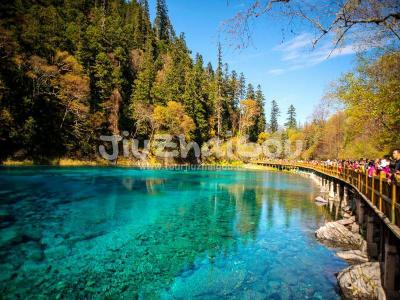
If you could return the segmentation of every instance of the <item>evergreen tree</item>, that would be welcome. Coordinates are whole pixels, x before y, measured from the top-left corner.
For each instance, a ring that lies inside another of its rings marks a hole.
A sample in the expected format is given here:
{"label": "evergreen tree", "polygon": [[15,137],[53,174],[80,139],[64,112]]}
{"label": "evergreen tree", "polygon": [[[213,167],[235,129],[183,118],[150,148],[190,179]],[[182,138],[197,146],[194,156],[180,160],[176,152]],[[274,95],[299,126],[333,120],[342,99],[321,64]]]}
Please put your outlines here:
{"label": "evergreen tree", "polygon": [[292,105],[290,105],[288,109],[287,116],[287,123],[286,121],[285,126],[289,129],[296,129],[297,124],[296,119],[296,110],[294,106]]}
{"label": "evergreen tree", "polygon": [[230,82],[231,100],[233,109],[236,110],[238,109],[240,100],[239,89],[239,81],[237,73],[234,69],[231,74]]}
{"label": "evergreen tree", "polygon": [[194,67],[189,73],[186,84],[185,88],[184,99],[185,108],[187,113],[194,121],[196,127],[195,132],[195,140],[200,144],[207,139],[208,135],[207,95],[204,89],[206,80],[203,68],[203,59],[201,55],[197,54]]}
{"label": "evergreen tree", "polygon": [[255,120],[254,124],[250,130],[250,140],[254,142],[256,142],[260,133],[265,131],[266,121],[265,117],[264,106],[265,98],[262,92],[261,87],[260,85],[257,86],[257,90],[255,93],[255,100],[258,106],[258,109],[259,113],[256,119]]}
{"label": "evergreen tree", "polygon": [[222,96],[223,82],[223,73],[222,66],[223,68],[222,57],[222,48],[220,43],[218,43],[218,51],[217,64],[217,68],[215,76],[215,85],[216,89],[215,94],[215,114],[217,130],[217,137],[220,137],[221,132],[222,128],[222,116],[223,112],[222,109],[223,94]]}
{"label": "evergreen tree", "polygon": [[93,66],[95,82],[94,84],[96,88],[94,92],[97,98],[100,102],[106,100],[111,94],[113,88],[112,83],[112,75],[113,69],[110,61],[106,53],[102,52],[96,56],[96,60],[94,66]]}
{"label": "evergreen tree", "polygon": [[143,13],[144,11],[145,16],[149,16],[149,5],[148,0],[139,0],[140,8],[141,6]]}
{"label": "evergreen tree", "polygon": [[225,62],[224,67],[222,86],[222,121],[221,119],[222,125],[222,129],[224,133],[232,132],[234,116],[234,92],[229,71],[229,65]]}
{"label": "evergreen tree", "polygon": [[162,68],[158,73],[157,79],[152,90],[152,94],[157,104],[166,104],[167,102],[172,100],[183,104],[183,95],[185,91],[186,79],[188,73],[192,66],[192,61],[189,54],[183,33],[179,38],[170,43],[169,51],[159,59],[162,63]]}
{"label": "evergreen tree", "polygon": [[142,68],[138,75],[136,80],[134,81],[133,92],[131,98],[131,102],[130,106],[132,111],[135,103],[140,102],[142,103],[153,104],[153,99],[151,96],[151,92],[152,88],[155,78],[154,59],[153,54],[153,48],[152,44],[150,40],[148,40],[145,54],[144,61]]}
{"label": "evergreen tree", "polygon": [[[193,121],[194,127],[187,125],[197,142],[202,143],[211,136],[220,135],[227,131],[237,132],[241,123],[244,134],[250,133],[253,126],[255,135],[260,131],[259,116],[262,111],[261,98],[251,85],[246,92],[245,76],[230,70],[227,64],[223,64],[222,47],[218,44],[218,62],[214,69],[210,62],[205,68],[201,56],[197,54],[194,63],[183,35],[176,37],[169,19],[165,0],[158,0],[154,28],[150,22],[148,0],[126,1],[115,0],[107,1],[46,1],[28,1],[24,6],[18,1],[10,1],[0,5],[1,14],[0,100],[0,161],[13,155],[20,149],[25,149],[27,158],[39,159],[43,157],[70,156],[92,158],[98,144],[95,140],[102,134],[118,134],[121,129],[127,130],[132,129],[142,137],[149,137],[157,130],[154,115],[156,106],[158,112],[173,112],[174,109],[163,110],[170,102]],[[246,101],[242,110],[240,102],[247,96],[252,97],[252,101]]]}
{"label": "evergreen tree", "polygon": [[280,114],[279,106],[275,100],[272,100],[271,104],[271,108],[270,125],[270,130],[273,134],[274,133],[278,131],[278,118]]}
{"label": "evergreen tree", "polygon": [[154,25],[156,33],[158,39],[161,40],[169,41],[172,36],[172,28],[168,15],[168,11],[167,7],[166,2],[165,0],[157,0],[156,5],[156,19],[155,17]]}
{"label": "evergreen tree", "polygon": [[208,78],[213,78],[215,74],[213,67],[210,61],[207,65],[206,70],[206,74],[210,77]]}
{"label": "evergreen tree", "polygon": [[255,95],[254,86],[250,83],[249,83],[247,88],[246,95],[246,99],[250,99],[255,100]]}
{"label": "evergreen tree", "polygon": [[136,11],[134,26],[134,38],[135,44],[137,48],[141,49],[145,48],[146,43],[146,39],[150,37],[151,35],[151,26],[149,12],[148,1],[146,0],[141,0],[139,3],[140,5]]}
{"label": "evergreen tree", "polygon": [[239,88],[238,86],[239,93],[238,91],[239,102],[245,98],[246,94],[246,82],[245,77],[243,73],[241,73],[239,79]]}
{"label": "evergreen tree", "polygon": [[260,85],[258,85],[257,88],[255,99],[259,106],[260,110],[260,116],[257,123],[258,127],[258,133],[264,132],[265,130],[266,124],[266,120],[264,108],[265,102],[265,98]]}

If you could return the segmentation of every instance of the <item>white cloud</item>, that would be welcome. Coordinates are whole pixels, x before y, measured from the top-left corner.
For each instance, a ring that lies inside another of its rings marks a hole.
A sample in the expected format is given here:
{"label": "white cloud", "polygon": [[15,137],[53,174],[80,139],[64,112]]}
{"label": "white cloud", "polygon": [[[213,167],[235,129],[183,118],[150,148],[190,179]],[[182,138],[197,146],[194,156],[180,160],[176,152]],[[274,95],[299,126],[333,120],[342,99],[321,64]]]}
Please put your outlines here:
{"label": "white cloud", "polygon": [[[314,37],[309,33],[302,33],[294,38],[275,47],[273,50],[281,53],[281,60],[285,65],[285,69],[275,69],[268,71],[269,74],[274,75],[281,74],[286,71],[290,71],[309,67],[337,57],[353,54],[357,52],[357,48],[354,44],[345,46],[340,48],[334,48],[331,41],[328,39],[324,43],[320,42],[313,50],[312,43]],[[279,70],[279,72],[275,72],[275,70]]]}
{"label": "white cloud", "polygon": [[280,75],[284,73],[286,71],[283,69],[281,69],[277,68],[279,69],[274,69],[268,70],[268,74],[273,75]]}
{"label": "white cloud", "polygon": [[310,34],[308,33],[302,33],[294,38],[275,47],[274,46],[274,50],[279,51],[292,52],[294,53],[300,49],[301,49],[307,46],[312,46],[312,38]]}

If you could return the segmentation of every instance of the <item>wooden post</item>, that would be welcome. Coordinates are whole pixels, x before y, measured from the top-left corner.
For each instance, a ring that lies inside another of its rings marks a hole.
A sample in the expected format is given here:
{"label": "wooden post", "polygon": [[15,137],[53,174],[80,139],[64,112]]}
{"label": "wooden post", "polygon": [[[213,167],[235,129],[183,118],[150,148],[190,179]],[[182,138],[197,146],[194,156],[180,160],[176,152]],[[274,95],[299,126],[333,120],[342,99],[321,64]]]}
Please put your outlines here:
{"label": "wooden post", "polygon": [[358,190],[362,191],[361,190],[361,175],[359,171],[358,173],[358,186],[357,184]]}
{"label": "wooden post", "polygon": [[348,201],[349,197],[348,190],[347,186],[344,186],[343,195],[343,206],[347,206],[348,205]]}
{"label": "wooden post", "polygon": [[367,243],[368,255],[375,258],[375,257],[379,256],[378,255],[377,243],[374,242],[374,235],[375,219],[372,212],[367,216],[367,228],[366,239]]}
{"label": "wooden post", "polygon": [[368,172],[366,169],[365,174],[365,195],[368,197],[366,198],[370,198],[368,196]]}
{"label": "wooden post", "polygon": [[375,176],[376,175],[372,174],[371,192],[371,201],[374,206],[375,204]]}
{"label": "wooden post", "polygon": [[396,224],[396,204],[397,200],[396,193],[396,186],[395,182],[392,182],[392,197],[391,201],[392,207],[392,218],[391,220],[393,224]]}
{"label": "wooden post", "polygon": [[341,203],[343,203],[344,197],[344,186],[341,182],[339,185],[339,199]]}
{"label": "wooden post", "polygon": [[335,185],[333,181],[329,181],[329,197],[333,199],[335,199]]}
{"label": "wooden post", "polygon": [[395,291],[396,285],[395,276],[396,278],[397,264],[398,256],[396,244],[390,232],[387,232],[385,242],[384,264],[383,285],[385,289],[390,295]]}
{"label": "wooden post", "polygon": [[353,183],[353,176],[352,172],[354,171],[350,170],[349,171],[349,181],[352,185]]}
{"label": "wooden post", "polygon": [[383,188],[382,173],[380,173],[379,176],[379,210],[382,211],[382,192]]}
{"label": "wooden post", "polygon": [[362,199],[358,199],[359,203],[358,204],[358,222],[361,228],[364,223],[365,209],[365,205]]}
{"label": "wooden post", "polygon": [[385,238],[386,232],[386,227],[383,222],[379,222],[379,233],[380,237],[379,242],[379,250],[378,259],[381,264],[384,262],[385,254],[385,244],[386,236]]}
{"label": "wooden post", "polygon": [[341,197],[340,193],[341,194],[340,184],[338,181],[336,184],[336,194],[335,198],[339,201],[341,201]]}

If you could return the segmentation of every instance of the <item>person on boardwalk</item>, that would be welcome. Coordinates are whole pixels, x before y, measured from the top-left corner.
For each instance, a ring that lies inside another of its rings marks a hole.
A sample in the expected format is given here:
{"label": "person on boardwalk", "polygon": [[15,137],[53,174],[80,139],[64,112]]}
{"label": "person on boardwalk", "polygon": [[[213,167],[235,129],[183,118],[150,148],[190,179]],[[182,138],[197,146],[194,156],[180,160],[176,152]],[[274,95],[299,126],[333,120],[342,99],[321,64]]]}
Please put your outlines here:
{"label": "person on boardwalk", "polygon": [[400,149],[395,149],[392,154],[393,159],[392,162],[391,167],[391,171],[395,180],[398,182],[399,182],[400,178]]}

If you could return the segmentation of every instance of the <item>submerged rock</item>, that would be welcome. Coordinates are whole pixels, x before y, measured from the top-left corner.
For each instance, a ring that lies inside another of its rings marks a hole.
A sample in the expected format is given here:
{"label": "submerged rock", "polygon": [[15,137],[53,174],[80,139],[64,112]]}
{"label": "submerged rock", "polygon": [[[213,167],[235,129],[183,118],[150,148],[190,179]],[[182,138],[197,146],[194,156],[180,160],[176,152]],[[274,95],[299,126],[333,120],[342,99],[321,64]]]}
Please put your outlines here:
{"label": "submerged rock", "polygon": [[70,250],[65,246],[56,246],[58,247],[46,248],[44,251],[44,253],[47,259],[56,260],[61,259],[69,255]]}
{"label": "submerged rock", "polygon": [[13,226],[12,227],[8,227],[0,230],[0,248],[2,247],[6,247],[12,244],[18,243],[22,241],[23,237],[17,227]]}
{"label": "submerged rock", "polygon": [[13,215],[6,210],[4,209],[0,209],[0,228],[4,228],[9,226],[16,221]]}
{"label": "submerged rock", "polygon": [[361,264],[352,266],[347,268],[338,274],[337,279],[342,292],[345,299],[359,299],[361,300],[378,299],[382,291],[380,268],[379,262],[368,262]]}
{"label": "submerged rock", "polygon": [[14,266],[10,263],[0,264],[1,273],[0,271],[0,282],[3,281],[10,280],[14,274]]}
{"label": "submerged rock", "polygon": [[315,198],[315,202],[320,203],[327,204],[328,202],[329,201],[320,196],[319,196]]}
{"label": "submerged rock", "polygon": [[342,251],[337,253],[336,255],[341,258],[349,262],[354,263],[363,263],[368,262],[368,256],[363,252],[359,250],[350,250],[346,251]]}
{"label": "submerged rock", "polygon": [[353,233],[345,227],[345,226],[338,222],[330,222],[319,228],[315,233],[317,238],[321,240],[332,242],[336,244],[348,246],[358,248],[362,245],[363,240],[360,234]]}
{"label": "submerged rock", "polygon": [[239,290],[245,280],[247,272],[244,270],[239,269],[226,272],[222,269],[216,268],[211,268],[204,267],[199,269],[190,276],[185,278],[178,278],[172,287],[171,291],[173,296],[180,299],[191,297],[205,297],[208,295],[217,295],[220,297],[226,297],[226,295],[233,294]]}

